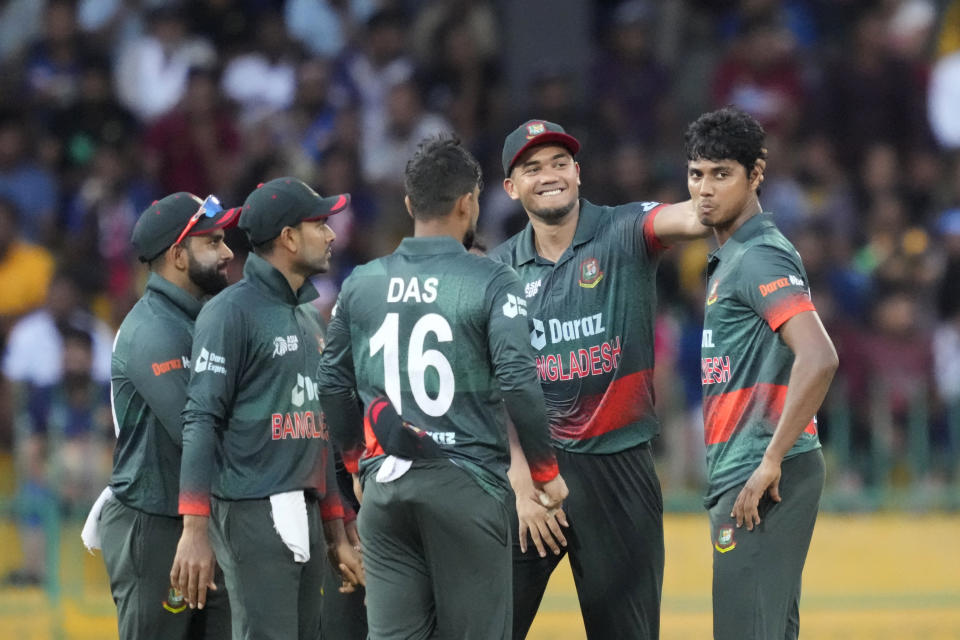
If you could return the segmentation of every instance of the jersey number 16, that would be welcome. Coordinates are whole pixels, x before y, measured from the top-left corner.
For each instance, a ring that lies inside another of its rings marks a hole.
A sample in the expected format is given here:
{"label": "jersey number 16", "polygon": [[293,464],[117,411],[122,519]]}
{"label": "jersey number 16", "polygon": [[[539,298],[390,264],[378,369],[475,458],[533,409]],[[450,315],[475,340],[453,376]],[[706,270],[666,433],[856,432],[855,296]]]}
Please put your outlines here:
{"label": "jersey number 16", "polygon": [[[435,349],[424,350],[424,342],[428,333],[435,334],[439,343],[452,342],[452,330],[447,320],[439,314],[431,313],[423,316],[415,323],[410,333],[407,356],[407,372],[410,389],[419,408],[427,415],[437,417],[444,415],[452,404],[455,388],[454,374],[451,365],[441,352]],[[399,350],[399,314],[394,312],[387,314],[382,324],[369,340],[371,358],[383,349],[385,391],[397,412],[402,414]],[[439,379],[436,398],[431,398],[426,389],[425,379],[427,368],[434,368]]]}

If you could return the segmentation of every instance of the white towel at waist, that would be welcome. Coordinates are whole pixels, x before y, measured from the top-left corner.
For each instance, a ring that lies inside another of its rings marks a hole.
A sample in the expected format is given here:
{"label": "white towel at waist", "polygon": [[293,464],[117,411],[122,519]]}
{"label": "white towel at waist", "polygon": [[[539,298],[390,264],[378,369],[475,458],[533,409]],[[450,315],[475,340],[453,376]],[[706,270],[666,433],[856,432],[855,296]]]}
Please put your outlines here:
{"label": "white towel at waist", "polygon": [[295,561],[299,563],[307,563],[310,559],[309,531],[305,498],[303,489],[270,495],[271,511],[274,527],[287,547],[293,552]]}
{"label": "white towel at waist", "polygon": [[382,483],[389,483],[403,476],[410,468],[412,464],[412,460],[390,455],[388,455],[384,460],[378,470],[376,476],[376,481]]}
{"label": "white towel at waist", "polygon": [[101,493],[93,505],[87,517],[81,532],[81,538],[84,545],[91,554],[94,549],[102,549],[101,538],[99,527],[99,520],[102,509],[106,502],[113,498],[113,493],[109,485]]}

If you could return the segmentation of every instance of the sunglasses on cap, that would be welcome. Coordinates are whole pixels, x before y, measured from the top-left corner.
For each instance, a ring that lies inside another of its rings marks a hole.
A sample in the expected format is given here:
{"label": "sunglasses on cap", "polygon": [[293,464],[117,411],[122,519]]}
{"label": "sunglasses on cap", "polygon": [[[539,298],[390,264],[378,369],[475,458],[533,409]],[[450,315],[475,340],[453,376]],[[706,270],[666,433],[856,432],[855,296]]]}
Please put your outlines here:
{"label": "sunglasses on cap", "polygon": [[223,211],[223,209],[218,198],[213,195],[208,195],[201,204],[196,213],[191,217],[183,230],[178,237],[174,244],[180,244],[181,242],[202,217],[210,218]]}

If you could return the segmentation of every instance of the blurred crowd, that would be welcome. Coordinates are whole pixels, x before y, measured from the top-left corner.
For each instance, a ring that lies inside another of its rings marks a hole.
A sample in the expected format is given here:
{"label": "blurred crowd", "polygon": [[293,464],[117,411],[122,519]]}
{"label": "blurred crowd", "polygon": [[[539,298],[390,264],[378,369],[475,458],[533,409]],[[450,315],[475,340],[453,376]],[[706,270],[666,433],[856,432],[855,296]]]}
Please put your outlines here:
{"label": "blurred crowd", "polygon": [[[15,450],[24,504],[36,504],[38,495],[68,509],[95,496],[108,474],[113,435],[107,384],[112,333],[139,295],[146,275],[128,240],[138,214],[155,199],[175,191],[218,195],[226,205],[239,204],[260,181],[295,174],[325,194],[351,192],[350,212],[330,219],[337,233],[334,272],[316,282],[328,308],[351,267],[390,251],[412,227],[402,205],[402,169],[420,139],[452,130],[471,148],[485,169],[480,232],[491,247],[525,224],[524,212],[501,191],[500,154],[505,133],[532,116],[558,122],[581,141],[582,195],[598,205],[641,200],[679,201],[686,198],[682,135],[686,124],[704,110],[735,103],[758,118],[769,133],[769,161],[761,200],[803,256],[817,307],[840,351],[841,370],[820,424],[827,447],[842,447],[838,477],[854,486],[881,482],[867,456],[879,443],[896,458],[922,432],[929,462],[915,479],[942,483],[957,471],[960,380],[960,0],[190,0],[0,0],[0,333],[5,341],[0,443]],[[700,419],[699,350],[707,240],[669,251],[661,269],[657,352],[658,410],[664,422],[662,475],[666,487],[700,488],[703,461]],[[551,37],[551,14],[572,11],[589,17],[580,42]],[[236,279],[247,248],[243,236],[232,232]],[[533,61],[516,39],[539,42]]]}

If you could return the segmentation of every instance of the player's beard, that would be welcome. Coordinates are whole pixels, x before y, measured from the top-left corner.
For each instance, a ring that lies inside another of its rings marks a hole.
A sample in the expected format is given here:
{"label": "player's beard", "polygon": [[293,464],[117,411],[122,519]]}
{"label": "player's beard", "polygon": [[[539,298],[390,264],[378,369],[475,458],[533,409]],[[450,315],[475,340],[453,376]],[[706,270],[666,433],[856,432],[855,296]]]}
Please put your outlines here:
{"label": "player's beard", "polygon": [[570,202],[563,206],[551,209],[530,210],[529,213],[544,223],[552,226],[561,224],[573,209],[577,203],[577,199],[573,198]]}
{"label": "player's beard", "polygon": [[215,263],[212,265],[203,265],[190,256],[188,263],[188,276],[192,283],[201,289],[205,295],[214,295],[218,293],[228,286],[228,280],[225,274],[221,273],[219,269],[220,263]]}

